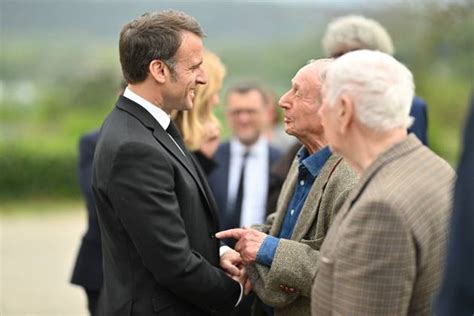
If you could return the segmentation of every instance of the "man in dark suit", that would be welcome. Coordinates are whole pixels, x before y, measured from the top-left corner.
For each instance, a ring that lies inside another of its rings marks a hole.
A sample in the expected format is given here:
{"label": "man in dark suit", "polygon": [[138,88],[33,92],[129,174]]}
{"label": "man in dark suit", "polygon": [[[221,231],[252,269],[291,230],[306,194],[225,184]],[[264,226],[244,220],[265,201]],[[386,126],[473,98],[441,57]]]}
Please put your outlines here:
{"label": "man in dark suit", "polygon": [[[264,134],[268,104],[266,92],[256,85],[247,83],[241,83],[228,89],[226,100],[226,117],[232,132],[231,140],[220,145],[214,156],[214,160],[219,164],[208,176],[209,182],[218,206],[221,222],[221,230],[244,226],[248,226],[255,223],[263,223],[267,214],[266,206],[271,165],[280,158],[281,154],[279,150],[270,145]],[[233,240],[228,241],[233,245]]]}
{"label": "man in dark suit", "polygon": [[71,279],[71,283],[82,286],[86,292],[88,303],[88,310],[92,316],[95,312],[100,291],[103,282],[102,257],[100,233],[92,190],[91,179],[93,157],[99,131],[95,131],[82,136],[79,143],[78,175],[79,185],[86,202],[86,206],[88,214],[88,223],[87,230],[83,237]]}
{"label": "man in dark suit", "polygon": [[436,315],[444,316],[455,315],[470,315],[474,314],[474,275],[471,270],[474,266],[474,198],[472,191],[474,184],[474,92],[471,97],[470,108],[470,114],[466,124],[464,135],[464,148],[458,169],[458,177],[456,183],[454,197],[454,208],[451,223],[451,227],[446,264],[443,281],[438,299],[436,303]]}
{"label": "man in dark suit", "polygon": [[195,19],[181,12],[170,10],[146,14],[124,26],[121,32],[119,48],[122,71],[128,87],[102,125],[94,159],[93,174],[93,188],[103,243],[104,285],[98,311],[106,315],[149,315],[155,312],[164,315],[205,315],[229,311],[239,302],[242,295],[242,287],[236,279],[229,278],[219,266],[219,242],[214,235],[219,226],[214,200],[201,170],[186,148],[168,114],[173,110],[187,110],[192,109],[195,87],[200,84],[205,84],[207,79],[201,67],[203,51],[203,31]]}

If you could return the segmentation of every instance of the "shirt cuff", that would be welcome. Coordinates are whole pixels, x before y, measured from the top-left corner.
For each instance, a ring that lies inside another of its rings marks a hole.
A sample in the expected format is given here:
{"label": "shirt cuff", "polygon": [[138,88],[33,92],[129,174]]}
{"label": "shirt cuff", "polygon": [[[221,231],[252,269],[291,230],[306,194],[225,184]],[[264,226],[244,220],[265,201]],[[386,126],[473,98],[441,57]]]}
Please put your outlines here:
{"label": "shirt cuff", "polygon": [[234,307],[237,307],[240,303],[243,297],[244,292],[243,285],[239,282],[238,282],[240,286],[240,295],[238,300]]}
{"label": "shirt cuff", "polygon": [[271,267],[278,245],[280,239],[273,236],[267,235],[269,236],[266,236],[257,254],[257,255],[256,259],[257,263],[270,267]]}
{"label": "shirt cuff", "polygon": [[226,245],[222,246],[219,249],[219,256],[221,256],[225,253],[230,250],[231,250],[233,249]]}

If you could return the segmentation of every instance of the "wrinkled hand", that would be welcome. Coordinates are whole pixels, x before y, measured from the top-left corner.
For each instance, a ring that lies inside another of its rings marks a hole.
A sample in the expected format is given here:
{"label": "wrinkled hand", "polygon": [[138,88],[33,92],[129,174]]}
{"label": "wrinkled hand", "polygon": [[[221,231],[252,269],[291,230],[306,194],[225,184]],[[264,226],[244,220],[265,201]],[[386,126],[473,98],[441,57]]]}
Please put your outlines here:
{"label": "wrinkled hand", "polygon": [[255,262],[258,252],[263,241],[267,235],[264,233],[253,229],[245,228],[238,228],[222,231],[217,233],[216,237],[220,239],[227,238],[232,238],[238,240],[235,246],[235,250],[240,253],[240,255],[244,264],[250,264]]}
{"label": "wrinkled hand", "polygon": [[240,277],[241,275],[241,270],[243,270],[243,264],[242,259],[239,253],[232,249],[228,249],[220,258],[220,265],[225,272],[231,277]]}

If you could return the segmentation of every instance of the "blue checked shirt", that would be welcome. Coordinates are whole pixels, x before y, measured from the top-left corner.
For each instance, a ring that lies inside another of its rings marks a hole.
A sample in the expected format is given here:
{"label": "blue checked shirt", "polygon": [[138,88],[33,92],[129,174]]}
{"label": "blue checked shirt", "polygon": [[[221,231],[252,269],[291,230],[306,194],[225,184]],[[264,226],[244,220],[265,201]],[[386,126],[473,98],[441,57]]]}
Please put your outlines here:
{"label": "blue checked shirt", "polygon": [[273,261],[280,238],[290,239],[294,228],[302,208],[310,191],[314,181],[320,172],[322,168],[331,155],[330,149],[326,146],[317,152],[309,156],[306,149],[302,147],[297,154],[299,162],[298,171],[298,181],[293,194],[292,198],[289,203],[283,223],[278,237],[268,235],[264,240],[257,254],[256,262],[270,267]]}

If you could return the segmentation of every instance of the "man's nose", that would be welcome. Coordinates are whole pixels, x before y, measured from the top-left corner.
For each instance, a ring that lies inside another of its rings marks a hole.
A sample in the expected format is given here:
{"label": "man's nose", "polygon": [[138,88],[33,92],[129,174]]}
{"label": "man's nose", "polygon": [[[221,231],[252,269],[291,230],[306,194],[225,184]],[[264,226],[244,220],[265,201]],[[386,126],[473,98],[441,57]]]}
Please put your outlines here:
{"label": "man's nose", "polygon": [[286,92],[279,100],[279,106],[284,109],[287,109],[289,106],[287,98],[288,94],[288,92]]}
{"label": "man's nose", "polygon": [[200,66],[199,71],[199,72],[196,78],[196,83],[199,84],[206,84],[208,80],[208,78],[206,73]]}

